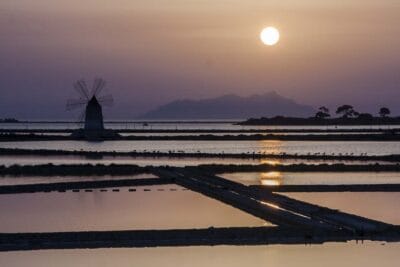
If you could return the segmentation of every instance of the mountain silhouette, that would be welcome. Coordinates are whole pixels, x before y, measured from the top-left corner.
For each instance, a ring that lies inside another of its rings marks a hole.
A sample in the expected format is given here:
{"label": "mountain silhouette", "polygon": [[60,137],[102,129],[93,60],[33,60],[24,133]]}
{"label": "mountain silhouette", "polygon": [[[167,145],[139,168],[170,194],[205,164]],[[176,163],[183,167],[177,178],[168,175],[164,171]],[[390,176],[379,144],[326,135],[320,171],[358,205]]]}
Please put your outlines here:
{"label": "mountain silhouette", "polygon": [[311,116],[314,112],[313,108],[309,106],[299,104],[292,100],[282,96],[273,91],[263,94],[252,95],[247,97],[243,97],[231,94],[225,95],[219,97],[199,100],[186,99],[173,101],[148,112],[139,117],[141,119],[226,119],[244,119],[252,117],[270,117],[279,115],[286,116],[307,117]]}

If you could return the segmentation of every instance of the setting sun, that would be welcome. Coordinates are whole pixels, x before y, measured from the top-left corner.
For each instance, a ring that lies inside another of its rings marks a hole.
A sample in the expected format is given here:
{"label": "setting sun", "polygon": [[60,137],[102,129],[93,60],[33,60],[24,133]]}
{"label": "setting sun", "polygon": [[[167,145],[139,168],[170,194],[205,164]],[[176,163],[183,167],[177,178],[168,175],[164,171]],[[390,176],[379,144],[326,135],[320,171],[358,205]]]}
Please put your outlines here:
{"label": "setting sun", "polygon": [[279,32],[276,28],[272,27],[267,27],[263,29],[260,34],[260,38],[261,40],[265,45],[272,46],[278,43],[280,36]]}

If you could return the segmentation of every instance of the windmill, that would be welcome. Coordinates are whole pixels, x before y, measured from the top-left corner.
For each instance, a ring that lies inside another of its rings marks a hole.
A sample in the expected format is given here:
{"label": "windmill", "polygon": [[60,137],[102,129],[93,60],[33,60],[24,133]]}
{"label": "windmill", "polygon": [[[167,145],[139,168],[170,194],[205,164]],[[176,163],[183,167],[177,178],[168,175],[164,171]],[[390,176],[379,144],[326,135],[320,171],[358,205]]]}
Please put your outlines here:
{"label": "windmill", "polygon": [[109,94],[103,95],[104,89],[105,89],[106,81],[100,78],[95,78],[91,88],[90,92],[87,85],[84,80],[79,80],[74,83],[73,86],[79,97],[74,99],[67,100],[66,109],[69,111],[77,109],[84,109],[78,121],[80,122],[84,120],[84,125],[83,129],[78,130],[74,135],[82,135],[87,138],[96,138],[101,137],[105,133],[103,117],[102,106],[113,106],[113,97]]}

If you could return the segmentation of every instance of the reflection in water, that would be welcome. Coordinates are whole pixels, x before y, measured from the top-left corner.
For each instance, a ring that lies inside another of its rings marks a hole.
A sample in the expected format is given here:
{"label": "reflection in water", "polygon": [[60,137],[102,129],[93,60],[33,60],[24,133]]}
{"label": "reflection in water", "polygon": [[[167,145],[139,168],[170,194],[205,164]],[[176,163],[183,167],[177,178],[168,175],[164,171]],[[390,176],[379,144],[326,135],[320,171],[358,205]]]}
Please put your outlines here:
{"label": "reflection in water", "polygon": [[258,185],[263,184],[270,185],[270,181],[263,182],[263,180],[279,180],[279,185],[315,185],[319,184],[326,185],[353,184],[395,184],[400,183],[400,173],[396,172],[345,172],[347,173],[339,172],[283,172],[279,173],[253,172],[238,172],[236,173],[223,173],[218,175],[224,178],[248,185]]}
{"label": "reflection in water", "polygon": [[[281,184],[282,182],[282,175],[280,172],[272,171],[273,172],[269,172],[261,173],[259,179],[261,183],[261,185],[272,186],[276,186]],[[262,148],[262,153],[271,154],[279,154],[281,151],[282,141],[274,140],[263,140],[262,142],[261,140]],[[281,164],[281,160],[261,160],[260,162],[261,164],[265,164],[276,165]]]}
{"label": "reflection in water", "polygon": [[279,154],[281,151],[281,149],[283,141],[275,140],[262,140],[261,142],[260,140],[261,146],[261,153],[270,154]]}
{"label": "reflection in water", "polygon": [[278,205],[267,202],[261,201],[262,204],[266,205],[275,209],[279,209],[281,210],[283,209],[278,206]]}
{"label": "reflection in water", "polygon": [[266,160],[262,159],[261,161],[260,159],[260,164],[266,164],[275,166],[276,165],[281,164],[281,161],[277,160]]}
{"label": "reflection in water", "polygon": [[261,185],[272,186],[278,186],[282,184],[283,176],[281,172],[276,171],[272,171],[270,172],[264,172],[260,174],[260,179]]}
{"label": "reflection in water", "polygon": [[[264,141],[260,141],[261,147],[261,153],[264,154],[279,154],[281,151],[281,147],[282,141],[272,140],[262,140]],[[265,159],[261,159],[260,162],[262,164],[277,165],[283,163],[279,160]]]}

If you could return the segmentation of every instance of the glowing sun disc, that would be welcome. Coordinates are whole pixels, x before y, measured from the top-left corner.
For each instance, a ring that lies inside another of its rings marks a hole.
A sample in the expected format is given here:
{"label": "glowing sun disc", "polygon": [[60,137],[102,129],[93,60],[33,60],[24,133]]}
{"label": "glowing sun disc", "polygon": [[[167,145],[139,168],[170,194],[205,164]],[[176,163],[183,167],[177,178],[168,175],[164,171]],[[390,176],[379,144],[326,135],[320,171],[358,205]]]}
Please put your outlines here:
{"label": "glowing sun disc", "polygon": [[266,27],[261,31],[260,36],[261,41],[266,45],[272,46],[273,45],[277,44],[280,38],[280,36],[279,32],[276,28],[272,27]]}

